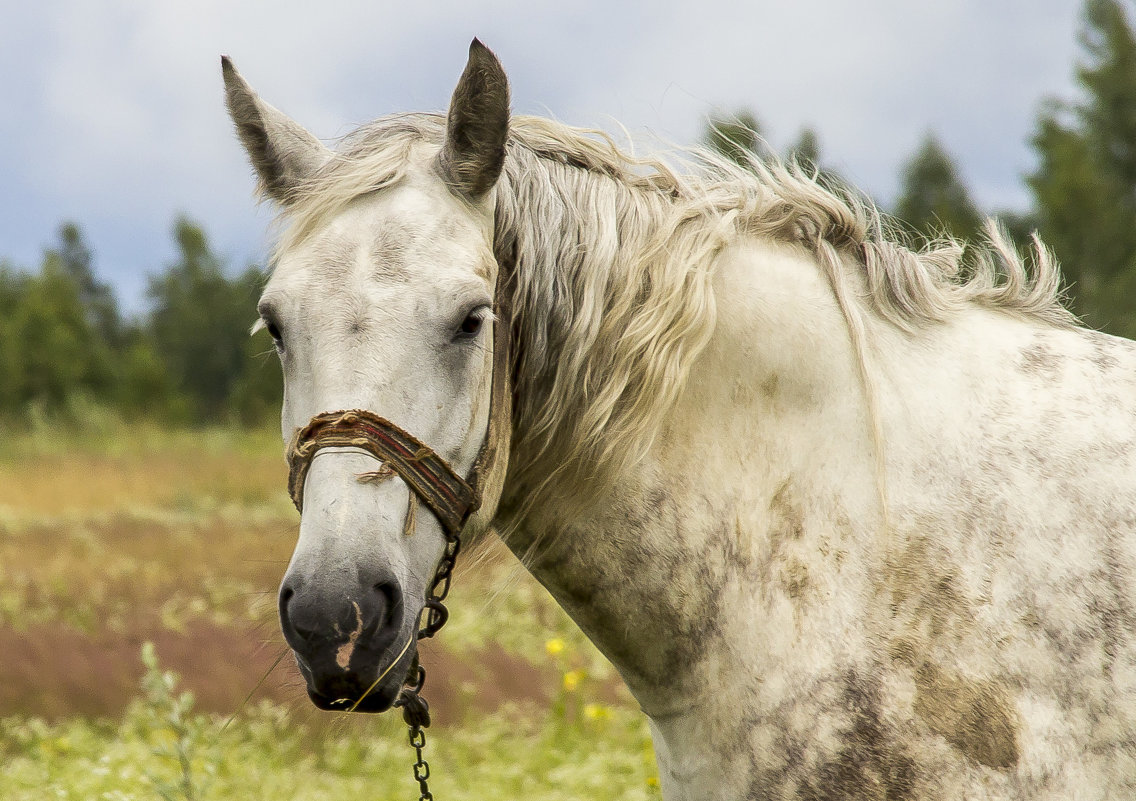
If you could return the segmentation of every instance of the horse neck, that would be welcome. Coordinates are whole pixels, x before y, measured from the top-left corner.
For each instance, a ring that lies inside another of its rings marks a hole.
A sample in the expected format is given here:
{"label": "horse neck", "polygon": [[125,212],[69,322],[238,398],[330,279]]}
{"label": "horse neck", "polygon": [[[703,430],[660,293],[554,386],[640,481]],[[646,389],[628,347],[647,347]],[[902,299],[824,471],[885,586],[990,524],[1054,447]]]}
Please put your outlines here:
{"label": "horse neck", "polygon": [[793,248],[749,241],[723,251],[713,270],[718,324],[643,459],[620,474],[616,483],[581,499],[571,486],[549,488],[541,505],[512,522],[511,547],[619,670],[647,713],[660,718],[701,706],[711,686],[716,704],[737,704],[745,698],[756,675],[753,620],[768,579],[770,536],[791,536],[809,520],[822,515],[871,520],[877,514],[871,436],[860,373],[841,312],[817,266]]}

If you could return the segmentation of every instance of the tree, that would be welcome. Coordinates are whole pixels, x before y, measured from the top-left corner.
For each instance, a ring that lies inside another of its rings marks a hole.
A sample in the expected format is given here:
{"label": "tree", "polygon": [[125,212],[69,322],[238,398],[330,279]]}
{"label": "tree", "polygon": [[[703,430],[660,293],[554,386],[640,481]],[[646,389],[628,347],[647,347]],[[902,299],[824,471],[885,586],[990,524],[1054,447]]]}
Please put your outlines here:
{"label": "tree", "polygon": [[715,115],[710,119],[703,136],[704,141],[709,148],[740,166],[748,168],[751,159],[764,157],[766,153],[759,123],[753,113],[748,110],[742,110],[733,115]]}
{"label": "tree", "polygon": [[1081,40],[1087,59],[1078,66],[1076,76],[1084,95],[1077,102],[1050,101],[1043,109],[1031,143],[1038,155],[1038,169],[1027,178],[1033,194],[1040,233],[1059,258],[1071,287],[1074,310],[1089,324],[1121,335],[1136,336],[1136,37],[1122,5],[1116,0],[1087,0]]}
{"label": "tree", "polygon": [[[232,403],[235,390],[240,386],[246,407],[256,406],[249,398],[248,380],[243,377],[256,366],[252,361],[247,339],[264,276],[252,267],[231,281],[224,274],[220,260],[213,254],[202,228],[182,217],[175,224],[174,232],[180,258],[160,276],[150,279],[149,296],[154,305],[149,318],[148,332],[161,359],[167,366],[175,390],[185,396],[193,417],[198,420],[228,418],[236,413]],[[262,400],[267,393],[261,381],[253,395]],[[279,399],[279,369],[269,367],[276,370],[275,398]]]}
{"label": "tree", "polygon": [[116,301],[110,286],[98,280],[94,274],[92,254],[78,225],[73,222],[65,222],[60,226],[58,234],[59,242],[52,252],[66,273],[76,285],[80,302],[87,310],[89,320],[107,344],[117,342],[121,333],[121,324]]}
{"label": "tree", "polygon": [[903,168],[900,193],[893,214],[907,225],[912,232],[927,239],[932,239],[945,233],[963,240],[973,240],[979,233],[982,223],[982,216],[973,203],[952,159],[933,134],[928,134],[917,151]]}
{"label": "tree", "polygon": [[787,155],[787,160],[796,163],[809,172],[820,170],[820,154],[819,139],[815,131],[810,127],[805,127],[801,131],[796,142],[790,148]]}
{"label": "tree", "polygon": [[9,415],[21,408],[24,394],[23,356],[17,321],[19,308],[27,291],[28,277],[17,271],[7,261],[0,261],[0,308],[6,311],[0,315],[0,412]]}
{"label": "tree", "polygon": [[111,354],[91,325],[77,285],[57,252],[48,250],[45,255],[40,274],[23,277],[6,270],[2,282],[4,287],[1,291],[9,311],[0,325],[0,340],[5,344],[0,350],[0,359],[4,364],[4,390],[2,400],[6,411],[20,413],[33,404],[49,411],[62,409],[77,393],[104,397],[111,385]]}

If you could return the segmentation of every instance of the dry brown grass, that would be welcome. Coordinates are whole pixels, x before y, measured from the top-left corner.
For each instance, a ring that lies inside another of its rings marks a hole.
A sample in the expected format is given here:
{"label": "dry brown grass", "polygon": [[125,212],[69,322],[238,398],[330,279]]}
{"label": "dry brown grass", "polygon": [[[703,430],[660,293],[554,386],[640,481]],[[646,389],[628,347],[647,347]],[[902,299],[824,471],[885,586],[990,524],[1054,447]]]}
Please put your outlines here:
{"label": "dry brown grass", "polygon": [[[116,716],[136,694],[142,667],[138,657],[142,641],[154,641],[164,666],[179,672],[206,711],[232,712],[265,675],[284,648],[276,620],[275,593],[295,542],[299,521],[284,492],[285,469],[275,437],[225,432],[152,434],[146,439],[85,442],[74,448],[57,440],[8,441],[0,452],[0,655],[0,716],[20,713],[60,719],[75,714]],[[459,565],[455,617],[440,644],[426,643],[422,657],[430,672],[430,700],[440,722],[459,719],[465,710],[491,710],[507,699],[548,703],[560,684],[557,668],[544,659],[540,629],[523,646],[498,640],[493,618],[484,616],[493,592],[515,563],[499,544],[490,539]],[[312,710],[290,657],[285,657],[253,699],[272,698],[307,714]],[[512,599],[527,611],[546,618],[556,610],[530,593],[543,592],[528,579],[527,594]]]}
{"label": "dry brown grass", "polygon": [[31,459],[12,459],[0,462],[0,507],[25,516],[92,515],[130,509],[183,509],[211,505],[273,505],[283,510],[288,503],[284,487],[287,469],[279,453],[221,453],[192,449],[187,452],[171,451],[141,454],[53,454]]}

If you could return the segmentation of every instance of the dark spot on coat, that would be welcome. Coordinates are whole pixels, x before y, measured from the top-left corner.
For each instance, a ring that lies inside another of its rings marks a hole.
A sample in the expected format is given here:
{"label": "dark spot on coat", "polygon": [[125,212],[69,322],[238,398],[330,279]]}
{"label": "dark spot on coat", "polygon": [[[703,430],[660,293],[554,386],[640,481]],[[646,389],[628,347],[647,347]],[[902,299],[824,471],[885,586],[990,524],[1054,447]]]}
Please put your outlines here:
{"label": "dark spot on coat", "polygon": [[1092,346],[1093,351],[1090,359],[1100,372],[1105,373],[1110,371],[1119,366],[1119,361],[1113,352],[1115,340],[1099,332],[1086,332],[1085,334]]}
{"label": "dark spot on coat", "polygon": [[914,712],[934,732],[975,762],[994,768],[1010,768],[1018,763],[1020,752],[1018,738],[1018,716],[1005,688],[992,681],[970,679],[926,661],[915,672],[916,694]]}
{"label": "dark spot on coat", "polygon": [[1062,359],[1058,354],[1054,353],[1044,341],[1036,341],[1021,351],[1021,361],[1019,369],[1024,373],[1035,375],[1049,379],[1056,378],[1060,370]]}
{"label": "dark spot on coat", "polygon": [[771,554],[776,555],[785,542],[800,540],[805,534],[804,513],[794,496],[791,483],[787,481],[780,486],[770,502],[771,524],[769,533]]}
{"label": "dark spot on coat", "polygon": [[419,245],[424,237],[418,227],[405,223],[388,222],[376,233],[371,248],[370,257],[376,276],[386,280],[405,281],[413,277],[407,262],[408,254]]}
{"label": "dark spot on coat", "polygon": [[964,631],[973,626],[973,615],[970,604],[958,586],[958,572],[951,555],[942,552],[927,536],[914,536],[902,551],[889,559],[888,572],[893,613],[906,620],[923,634],[937,640],[953,632]]}
{"label": "dark spot on coat", "polygon": [[888,729],[880,714],[880,692],[877,682],[850,670],[843,678],[842,708],[851,724],[840,733],[840,747],[835,755],[821,765],[798,789],[796,797],[802,801],[908,801],[915,798],[916,764],[906,751],[898,734]]}
{"label": "dark spot on coat", "polygon": [[802,563],[794,560],[789,563],[786,569],[784,579],[784,585],[787,593],[791,598],[798,599],[803,595],[807,588],[809,583],[808,568]]}
{"label": "dark spot on coat", "polygon": [[[676,511],[674,498],[659,489],[624,511],[625,534],[620,544],[595,542],[585,530],[574,530],[570,525],[550,539],[545,549],[531,561],[533,571],[608,658],[619,665],[627,680],[674,687],[691,678],[713,638],[721,635],[723,564],[706,553],[696,553],[683,545],[692,535],[681,530],[682,518]],[[644,631],[654,632],[646,647],[641,640]]]}

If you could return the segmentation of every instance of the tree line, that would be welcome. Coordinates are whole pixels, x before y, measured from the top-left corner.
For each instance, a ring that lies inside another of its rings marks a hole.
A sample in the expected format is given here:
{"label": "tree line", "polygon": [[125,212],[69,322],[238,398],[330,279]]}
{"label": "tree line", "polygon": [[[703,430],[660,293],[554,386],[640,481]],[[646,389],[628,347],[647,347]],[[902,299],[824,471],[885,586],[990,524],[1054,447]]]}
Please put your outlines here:
{"label": "tree line", "polygon": [[97,278],[91,252],[78,225],[63,223],[54,246],[45,251],[38,273],[24,272],[0,262],[0,418],[65,417],[95,403],[131,418],[139,416],[187,424],[222,421],[256,424],[275,414],[281,395],[280,369],[268,335],[248,336],[265,276],[254,266],[230,278],[200,227],[184,217],[173,225],[178,257],[164,272],[150,278],[147,293],[149,311],[138,320],[123,316],[111,287]]}
{"label": "tree line", "polygon": [[[932,131],[902,167],[898,197],[889,211],[916,246],[946,233],[967,242],[979,242],[986,216],[994,216],[1021,246],[1035,230],[1059,259],[1067,283],[1072,310],[1090,327],[1136,339],[1136,35],[1127,9],[1133,4],[1116,0],[1086,0],[1080,34],[1082,54],[1074,70],[1080,96],[1070,99],[1050,98],[1040,110],[1030,142],[1038,164],[1024,179],[1032,197],[1029,210],[979,209],[966,188],[957,165]],[[760,129],[752,111],[713,120],[703,137],[709,145],[727,157],[742,161],[743,150],[764,155]],[[806,128],[783,155],[817,171],[822,178],[837,175],[823,165],[816,133]]]}
{"label": "tree line", "polygon": [[[275,415],[281,395],[280,370],[267,334],[247,335],[265,274],[254,266],[232,276],[211,248],[201,227],[184,218],[173,226],[178,258],[161,273],[149,279],[147,313],[136,319],[122,315],[111,287],[98,279],[89,247],[76,223],[65,223],[34,274],[0,262],[0,418],[63,414],[89,401],[130,416],[146,416],[186,423],[217,421],[257,423]],[[1080,92],[1076,99],[1050,99],[1040,110],[1031,139],[1038,165],[1025,178],[1032,206],[1023,211],[980,210],[972,200],[954,160],[931,132],[902,168],[900,193],[890,212],[918,243],[947,233],[970,242],[978,241],[985,216],[992,211],[1020,244],[1035,230],[1059,258],[1069,286],[1072,308],[1091,327],[1136,339],[1136,33],[1122,0],[1086,0],[1081,36],[1082,54],[1075,73]],[[731,117],[713,120],[705,132],[706,141],[725,156],[744,163],[747,153],[765,154],[757,118],[748,110]],[[823,166],[817,133],[806,128],[783,155],[817,171],[823,177],[834,174]]]}

